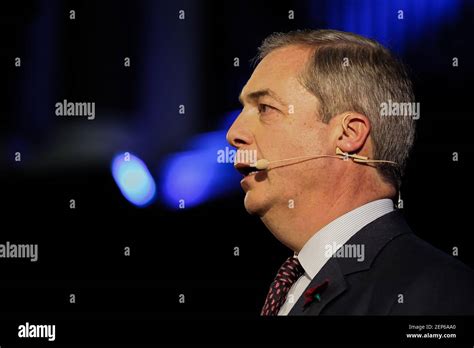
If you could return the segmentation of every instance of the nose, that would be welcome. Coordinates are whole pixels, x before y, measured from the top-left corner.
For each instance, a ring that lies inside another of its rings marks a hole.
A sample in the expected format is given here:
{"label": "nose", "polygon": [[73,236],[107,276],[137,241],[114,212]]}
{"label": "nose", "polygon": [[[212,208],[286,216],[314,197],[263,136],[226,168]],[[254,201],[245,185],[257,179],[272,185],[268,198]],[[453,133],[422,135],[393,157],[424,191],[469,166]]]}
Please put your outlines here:
{"label": "nose", "polygon": [[240,114],[229,129],[227,133],[226,138],[229,144],[235,148],[239,148],[250,145],[252,142],[253,137],[251,132],[248,126],[244,120],[243,114]]}

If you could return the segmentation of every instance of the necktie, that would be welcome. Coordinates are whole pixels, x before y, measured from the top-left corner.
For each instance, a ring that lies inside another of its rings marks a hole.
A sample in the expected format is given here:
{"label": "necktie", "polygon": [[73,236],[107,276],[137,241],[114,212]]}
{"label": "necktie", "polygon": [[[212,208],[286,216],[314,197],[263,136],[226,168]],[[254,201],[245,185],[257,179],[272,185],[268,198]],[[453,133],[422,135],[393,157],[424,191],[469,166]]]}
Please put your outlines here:
{"label": "necktie", "polygon": [[292,256],[287,259],[280,268],[274,280],[271,285],[264,304],[261,314],[263,316],[272,316],[277,315],[281,307],[284,303],[287,295],[292,285],[304,272],[304,270],[295,256]]}

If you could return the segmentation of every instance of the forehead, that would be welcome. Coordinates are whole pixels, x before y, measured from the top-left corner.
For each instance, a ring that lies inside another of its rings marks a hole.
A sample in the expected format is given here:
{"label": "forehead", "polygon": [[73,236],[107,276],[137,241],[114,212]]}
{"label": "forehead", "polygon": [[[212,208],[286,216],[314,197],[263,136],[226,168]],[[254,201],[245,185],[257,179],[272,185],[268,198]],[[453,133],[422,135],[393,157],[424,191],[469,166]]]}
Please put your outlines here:
{"label": "forehead", "polygon": [[242,94],[250,93],[255,90],[266,89],[270,88],[282,97],[296,91],[295,88],[300,89],[302,87],[298,79],[305,66],[308,59],[312,51],[310,48],[301,46],[291,45],[285,47],[279,48],[269,53],[258,65],[255,69],[251,77],[243,89]]}

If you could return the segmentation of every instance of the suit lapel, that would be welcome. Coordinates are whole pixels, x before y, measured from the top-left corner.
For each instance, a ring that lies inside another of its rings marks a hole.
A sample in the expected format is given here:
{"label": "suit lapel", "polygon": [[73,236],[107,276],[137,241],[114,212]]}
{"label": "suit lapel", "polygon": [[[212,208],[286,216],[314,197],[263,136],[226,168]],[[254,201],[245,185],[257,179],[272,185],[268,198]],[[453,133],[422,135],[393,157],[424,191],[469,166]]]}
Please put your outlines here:
{"label": "suit lapel", "polygon": [[303,308],[305,300],[304,292],[290,311],[288,315],[319,315],[324,308],[339,295],[346,291],[347,285],[345,278],[349,274],[370,269],[372,263],[382,248],[390,241],[394,238],[402,234],[411,232],[400,211],[395,211],[387,214],[369,224],[363,228],[353,236],[349,240],[346,244],[353,245],[364,245],[365,256],[363,261],[359,261],[355,258],[330,258],[323,267],[313,279],[305,290],[306,291],[321,284],[327,279],[329,283],[326,289],[320,296],[320,301],[314,301],[305,309]]}
{"label": "suit lapel", "polygon": [[325,280],[328,280],[328,286],[320,295],[320,301],[313,301],[305,310],[304,306],[305,298],[304,294],[300,297],[289,313],[288,315],[319,315],[323,308],[334,299],[345,291],[347,287],[347,285],[336,259],[332,258],[331,257],[322,269],[313,279],[305,291],[309,289],[323,284]]}

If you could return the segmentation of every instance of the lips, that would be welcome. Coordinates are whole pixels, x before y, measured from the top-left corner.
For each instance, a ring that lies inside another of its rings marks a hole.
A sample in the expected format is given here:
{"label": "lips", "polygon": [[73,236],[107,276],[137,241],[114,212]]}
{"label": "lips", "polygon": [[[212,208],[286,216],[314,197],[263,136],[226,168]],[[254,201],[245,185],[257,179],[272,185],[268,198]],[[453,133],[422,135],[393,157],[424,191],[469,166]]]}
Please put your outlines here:
{"label": "lips", "polygon": [[235,169],[245,177],[249,176],[250,175],[254,175],[259,172],[258,171],[257,169],[249,164],[245,163],[237,163],[235,164],[234,165]]}

